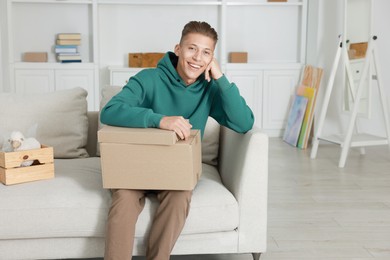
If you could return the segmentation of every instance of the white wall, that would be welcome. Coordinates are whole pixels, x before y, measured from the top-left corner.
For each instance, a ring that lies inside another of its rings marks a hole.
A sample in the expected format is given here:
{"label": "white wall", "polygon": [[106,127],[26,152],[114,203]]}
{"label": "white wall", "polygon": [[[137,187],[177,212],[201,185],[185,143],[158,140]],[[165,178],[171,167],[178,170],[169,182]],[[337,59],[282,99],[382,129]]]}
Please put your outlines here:
{"label": "white wall", "polygon": [[3,61],[2,56],[2,32],[1,34],[2,30],[2,24],[0,20],[0,93],[3,92],[3,64],[2,59]]}
{"label": "white wall", "polygon": [[[2,37],[4,22],[3,23],[3,18],[0,18],[0,93],[3,92],[4,88],[3,86],[4,84],[4,78],[3,73],[4,75],[3,69],[4,71],[3,58],[3,54],[2,41],[3,37]],[[0,10],[5,10],[4,2],[3,0],[0,4]],[[0,11],[0,17],[3,17],[4,15],[4,11]]]}
{"label": "white wall", "polygon": [[7,32],[6,23],[7,15],[6,11],[7,9],[6,7],[7,1],[2,1],[0,0],[0,93],[3,92],[9,91],[8,83],[9,81],[7,61],[8,57],[6,50],[8,45],[7,40]]}
{"label": "white wall", "polygon": [[[316,66],[324,68],[324,75],[318,97],[316,107],[316,114],[318,118],[331,70],[333,62],[337,49],[338,35],[343,34],[344,20],[344,1],[336,0],[309,0],[309,17],[307,63]],[[390,22],[390,17],[387,12],[390,8],[390,1],[386,0],[373,0],[372,3],[373,22],[372,26],[373,34],[378,35],[378,39],[377,43],[379,56],[379,66],[382,72],[382,83],[385,88],[387,99],[390,102],[390,74],[385,72],[390,69],[390,50],[385,46],[390,46],[390,32],[387,27]],[[343,112],[342,106],[343,102],[343,90],[344,74],[342,68],[343,64],[341,60],[336,76],[331,99],[323,131],[323,135],[344,133],[349,120],[349,114]],[[373,111],[371,119],[359,119],[359,125],[362,131],[383,136],[385,133],[382,114],[376,84],[373,87],[372,107]]]}

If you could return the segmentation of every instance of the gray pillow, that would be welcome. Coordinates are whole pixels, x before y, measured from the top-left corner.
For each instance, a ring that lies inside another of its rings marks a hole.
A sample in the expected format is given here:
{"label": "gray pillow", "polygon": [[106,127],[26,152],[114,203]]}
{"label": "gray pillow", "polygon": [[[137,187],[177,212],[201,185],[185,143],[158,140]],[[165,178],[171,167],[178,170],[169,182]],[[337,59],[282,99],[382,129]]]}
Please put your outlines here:
{"label": "gray pillow", "polygon": [[[85,148],[87,141],[88,122],[87,113],[87,91],[77,86],[77,88],[46,93],[32,94],[0,93],[0,135],[6,136],[10,132],[15,130],[22,131],[28,137],[35,137],[40,143],[54,148],[54,158],[72,158],[89,157]],[[35,136],[28,136],[29,130],[36,125]]]}
{"label": "gray pillow", "polygon": [[[220,125],[213,118],[209,117],[205,128],[205,132],[202,141],[202,162],[211,165],[217,165],[219,148],[219,143]],[[102,97],[101,95],[100,110],[104,107],[113,96],[120,92],[123,87],[115,86],[106,86],[101,91]],[[100,149],[98,143],[97,148],[97,156],[100,156]],[[100,123],[100,116],[99,119],[99,129],[104,125]]]}

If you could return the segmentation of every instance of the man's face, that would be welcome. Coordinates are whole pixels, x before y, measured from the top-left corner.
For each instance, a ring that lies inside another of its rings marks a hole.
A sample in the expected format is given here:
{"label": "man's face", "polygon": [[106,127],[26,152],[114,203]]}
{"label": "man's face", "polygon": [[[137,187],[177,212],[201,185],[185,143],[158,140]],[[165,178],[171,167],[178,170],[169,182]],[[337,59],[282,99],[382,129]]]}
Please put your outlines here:
{"label": "man's face", "polygon": [[214,54],[215,43],[213,39],[207,36],[197,33],[190,33],[185,37],[180,44],[176,45],[175,49],[175,53],[178,57],[177,72],[187,85],[194,83],[200,75],[204,72],[211,61],[212,61]]}

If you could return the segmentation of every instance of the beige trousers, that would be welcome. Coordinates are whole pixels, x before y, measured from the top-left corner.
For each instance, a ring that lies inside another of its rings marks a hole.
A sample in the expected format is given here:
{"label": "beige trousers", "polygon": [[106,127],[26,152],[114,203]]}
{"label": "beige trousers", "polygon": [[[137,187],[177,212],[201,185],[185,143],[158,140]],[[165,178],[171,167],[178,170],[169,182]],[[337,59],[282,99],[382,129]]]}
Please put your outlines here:
{"label": "beige trousers", "polygon": [[[121,190],[113,190],[112,197],[112,203],[109,212],[106,230],[105,260],[127,260],[132,259],[132,255],[134,242],[135,226],[139,215],[143,209],[145,204],[145,197],[148,191],[134,190]],[[148,240],[146,251],[146,260],[168,260],[171,252],[183,228],[189,212],[192,191],[156,191],[157,198],[160,203],[153,220]]]}

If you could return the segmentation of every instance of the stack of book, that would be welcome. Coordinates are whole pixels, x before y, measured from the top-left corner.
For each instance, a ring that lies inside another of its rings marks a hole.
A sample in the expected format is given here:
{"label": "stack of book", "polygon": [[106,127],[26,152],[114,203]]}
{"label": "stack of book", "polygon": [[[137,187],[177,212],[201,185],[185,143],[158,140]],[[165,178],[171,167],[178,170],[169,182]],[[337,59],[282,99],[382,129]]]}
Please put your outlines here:
{"label": "stack of book", "polygon": [[57,60],[62,63],[77,62],[81,62],[81,56],[79,52],[78,51],[78,46],[81,45],[81,34],[79,33],[58,33],[57,36],[55,48],[55,52],[57,56]]}

